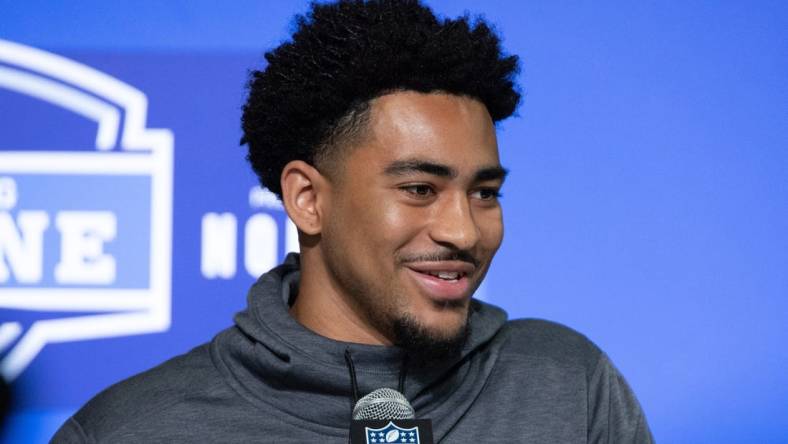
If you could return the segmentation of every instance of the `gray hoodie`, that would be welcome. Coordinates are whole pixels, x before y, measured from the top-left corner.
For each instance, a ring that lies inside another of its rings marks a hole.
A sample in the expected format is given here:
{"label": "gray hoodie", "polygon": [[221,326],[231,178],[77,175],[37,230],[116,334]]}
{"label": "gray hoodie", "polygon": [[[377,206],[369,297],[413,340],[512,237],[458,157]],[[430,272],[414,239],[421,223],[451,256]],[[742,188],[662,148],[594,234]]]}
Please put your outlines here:
{"label": "gray hoodie", "polygon": [[[347,443],[353,401],[346,352],[352,357],[361,396],[380,387],[397,388],[404,355],[400,348],[338,342],[318,335],[300,325],[288,314],[288,301],[298,293],[298,257],[292,254],[285,263],[261,277],[249,292],[247,309],[235,316],[236,325],[218,334],[211,342],[104,390],[67,421],[52,439],[54,443],[89,442],[125,443],[196,442]],[[538,320],[507,321],[504,310],[476,301],[472,304],[470,337],[460,357],[428,368],[410,368],[406,373],[404,392],[420,418],[431,418],[435,441],[447,443],[652,443],[646,420],[631,390],[603,352],[581,335],[559,324]]]}

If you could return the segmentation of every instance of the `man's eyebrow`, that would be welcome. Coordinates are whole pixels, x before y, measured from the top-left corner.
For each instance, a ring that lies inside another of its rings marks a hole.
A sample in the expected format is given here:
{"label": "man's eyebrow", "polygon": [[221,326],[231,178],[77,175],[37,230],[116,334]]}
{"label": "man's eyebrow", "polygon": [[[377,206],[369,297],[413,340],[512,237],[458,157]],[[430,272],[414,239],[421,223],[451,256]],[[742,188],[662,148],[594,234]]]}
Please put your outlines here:
{"label": "man's eyebrow", "polygon": [[453,178],[457,176],[457,171],[446,165],[436,163],[428,161],[416,160],[403,160],[399,161],[394,161],[385,168],[384,173],[391,176],[401,176],[418,173],[425,173],[441,177]]}
{"label": "man's eyebrow", "polygon": [[[420,160],[401,160],[390,163],[383,172],[387,175],[394,176],[402,176],[419,173],[426,173],[440,177],[455,178],[458,174],[456,170],[449,166],[433,162]],[[500,166],[492,166],[478,170],[474,176],[474,182],[480,182],[498,180],[503,181],[508,174],[508,170]]]}
{"label": "man's eyebrow", "polygon": [[504,181],[508,174],[508,170],[500,166],[495,166],[493,167],[484,168],[476,172],[475,178],[474,178],[476,182],[482,182],[486,181],[499,180]]}

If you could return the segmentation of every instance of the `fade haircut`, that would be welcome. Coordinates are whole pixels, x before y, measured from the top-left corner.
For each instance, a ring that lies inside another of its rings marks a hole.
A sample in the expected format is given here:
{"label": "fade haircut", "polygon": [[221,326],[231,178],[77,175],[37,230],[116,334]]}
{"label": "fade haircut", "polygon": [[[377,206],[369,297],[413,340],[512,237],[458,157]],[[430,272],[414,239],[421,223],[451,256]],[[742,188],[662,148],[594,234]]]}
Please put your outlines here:
{"label": "fade haircut", "polygon": [[502,54],[499,37],[483,19],[471,20],[467,15],[456,19],[438,19],[428,7],[415,0],[342,0],[331,4],[313,2],[308,14],[296,17],[296,28],[291,40],[266,53],[267,66],[250,74],[248,99],[243,108],[241,144],[248,144],[248,159],[261,184],[281,198],[280,175],[285,165],[292,160],[302,160],[318,168],[329,163],[342,146],[351,144],[366,126],[369,115],[369,103],[372,99],[395,91],[442,92],[474,98],[485,105],[494,123],[506,118],[515,111],[521,97],[513,80],[518,70],[518,57]]}

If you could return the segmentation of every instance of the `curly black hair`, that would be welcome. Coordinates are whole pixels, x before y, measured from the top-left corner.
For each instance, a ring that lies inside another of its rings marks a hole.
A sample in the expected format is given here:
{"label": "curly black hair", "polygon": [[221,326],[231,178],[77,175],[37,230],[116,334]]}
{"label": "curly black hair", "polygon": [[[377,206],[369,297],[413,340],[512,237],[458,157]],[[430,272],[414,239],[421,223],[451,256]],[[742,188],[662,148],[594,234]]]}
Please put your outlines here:
{"label": "curly black hair", "polygon": [[312,2],[310,13],[296,17],[296,30],[291,40],[266,53],[267,68],[251,72],[248,99],[243,108],[241,144],[249,144],[248,159],[263,185],[281,198],[280,174],[287,162],[299,159],[319,167],[320,162],[329,158],[339,145],[357,135],[367,120],[370,100],[394,91],[409,90],[427,93],[437,91],[472,97],[484,103],[494,122],[507,118],[513,113],[521,97],[513,80],[518,70],[518,57],[502,53],[499,38],[485,21],[478,19],[472,22],[467,16],[456,19],[438,19],[429,8],[414,0],[341,0],[330,4]]}

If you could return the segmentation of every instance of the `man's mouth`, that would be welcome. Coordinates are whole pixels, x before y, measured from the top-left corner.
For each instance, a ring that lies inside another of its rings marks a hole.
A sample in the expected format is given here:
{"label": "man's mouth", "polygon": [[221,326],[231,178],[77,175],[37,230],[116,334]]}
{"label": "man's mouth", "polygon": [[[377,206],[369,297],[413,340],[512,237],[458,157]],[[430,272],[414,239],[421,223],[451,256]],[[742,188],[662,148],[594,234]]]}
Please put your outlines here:
{"label": "man's mouth", "polygon": [[451,281],[455,281],[461,278],[466,276],[466,273],[462,272],[446,271],[429,271],[425,273],[437,277],[443,280]]}
{"label": "man's mouth", "polygon": [[437,261],[435,262],[416,262],[406,264],[407,268],[417,284],[428,298],[438,302],[457,301],[467,297],[470,284],[469,279],[476,269],[475,265],[461,261]]}

